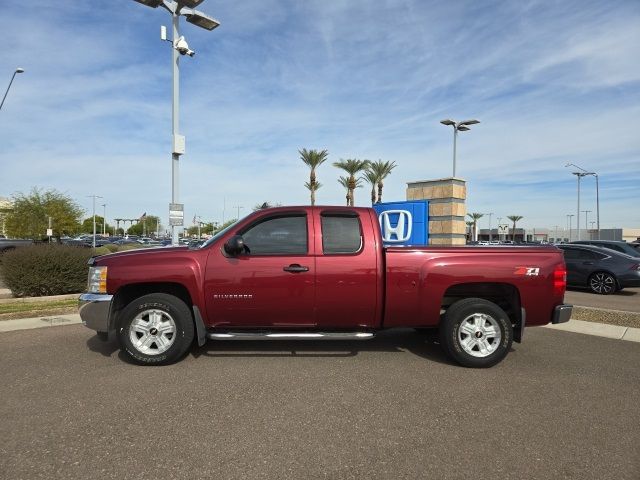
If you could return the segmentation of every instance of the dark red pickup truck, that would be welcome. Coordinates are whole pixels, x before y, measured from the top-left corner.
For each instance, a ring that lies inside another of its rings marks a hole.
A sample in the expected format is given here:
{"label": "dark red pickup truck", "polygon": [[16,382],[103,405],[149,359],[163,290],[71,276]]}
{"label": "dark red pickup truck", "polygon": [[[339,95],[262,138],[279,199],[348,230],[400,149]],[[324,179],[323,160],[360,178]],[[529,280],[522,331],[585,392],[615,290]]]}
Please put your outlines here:
{"label": "dark red pickup truck", "polygon": [[572,306],[563,304],[566,276],[563,254],[554,247],[384,247],[375,210],[366,208],[304,206],[259,210],[224,230],[198,248],[172,247],[118,253],[92,258],[87,292],[80,297],[80,314],[84,324],[106,339],[109,331],[115,330],[123,350],[136,362],[144,364],[166,364],[181,358],[195,341],[202,346],[207,338],[218,340],[279,339],[369,339],[379,330],[399,327],[438,328],[442,347],[456,362],[468,367],[489,367],[501,361],[509,351],[513,340],[520,343],[525,326],[565,322],[570,318]]}

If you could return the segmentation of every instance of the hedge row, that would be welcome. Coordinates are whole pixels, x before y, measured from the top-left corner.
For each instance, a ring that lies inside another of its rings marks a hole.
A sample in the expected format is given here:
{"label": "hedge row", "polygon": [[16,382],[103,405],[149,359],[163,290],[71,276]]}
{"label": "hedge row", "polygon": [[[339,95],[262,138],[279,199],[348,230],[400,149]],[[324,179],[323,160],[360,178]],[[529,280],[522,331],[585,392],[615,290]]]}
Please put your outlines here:
{"label": "hedge row", "polygon": [[2,275],[4,282],[15,297],[58,295],[82,292],[86,287],[88,272],[88,261],[91,256],[101,255],[124,250],[128,250],[138,246],[128,246],[107,245],[94,250],[53,244],[41,244],[18,248],[2,254]]}

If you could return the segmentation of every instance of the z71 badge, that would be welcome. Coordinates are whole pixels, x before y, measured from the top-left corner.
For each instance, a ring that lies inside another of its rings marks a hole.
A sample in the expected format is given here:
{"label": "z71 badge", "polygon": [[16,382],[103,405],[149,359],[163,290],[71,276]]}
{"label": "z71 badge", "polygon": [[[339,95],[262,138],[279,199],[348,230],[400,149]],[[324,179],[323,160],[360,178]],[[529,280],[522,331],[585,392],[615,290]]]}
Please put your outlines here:
{"label": "z71 badge", "polygon": [[540,268],[538,267],[516,267],[515,271],[515,275],[532,276],[538,276],[539,274]]}

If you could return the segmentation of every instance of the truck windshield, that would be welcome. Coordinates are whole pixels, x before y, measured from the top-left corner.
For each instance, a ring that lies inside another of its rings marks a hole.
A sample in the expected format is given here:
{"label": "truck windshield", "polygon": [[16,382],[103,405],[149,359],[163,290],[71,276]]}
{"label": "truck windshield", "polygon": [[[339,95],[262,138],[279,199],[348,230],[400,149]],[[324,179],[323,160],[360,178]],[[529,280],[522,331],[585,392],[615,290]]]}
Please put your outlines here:
{"label": "truck windshield", "polygon": [[234,226],[237,222],[237,221],[232,223],[220,231],[210,238],[205,242],[199,246],[194,248],[199,249],[200,249],[204,248],[213,243],[219,238],[222,236]]}

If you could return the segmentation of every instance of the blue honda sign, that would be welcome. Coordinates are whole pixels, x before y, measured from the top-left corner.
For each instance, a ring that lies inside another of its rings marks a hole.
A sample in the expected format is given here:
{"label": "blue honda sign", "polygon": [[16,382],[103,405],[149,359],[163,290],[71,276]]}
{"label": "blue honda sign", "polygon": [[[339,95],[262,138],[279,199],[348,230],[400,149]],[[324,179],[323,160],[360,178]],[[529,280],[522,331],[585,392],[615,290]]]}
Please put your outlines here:
{"label": "blue honda sign", "polygon": [[373,207],[377,214],[380,223],[383,241],[386,246],[407,246],[409,245],[420,246],[428,245],[428,200],[416,200],[410,201],[383,203],[375,204]]}

